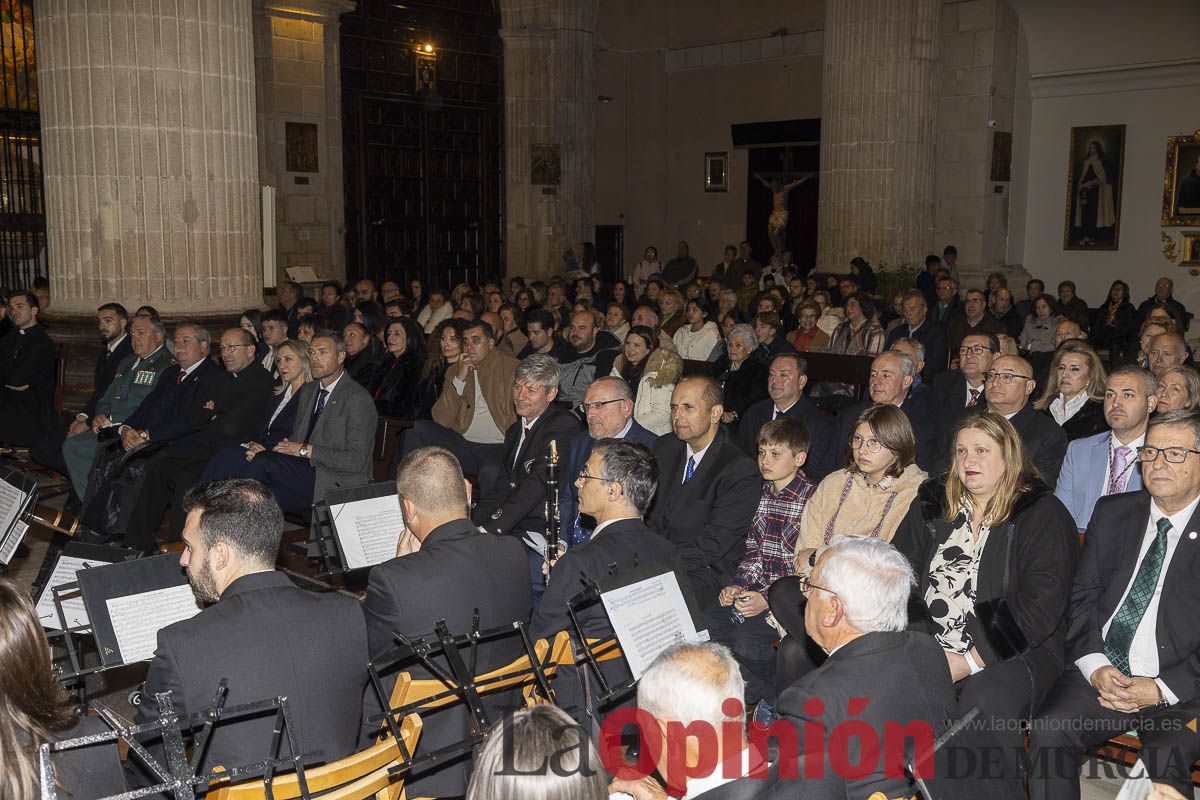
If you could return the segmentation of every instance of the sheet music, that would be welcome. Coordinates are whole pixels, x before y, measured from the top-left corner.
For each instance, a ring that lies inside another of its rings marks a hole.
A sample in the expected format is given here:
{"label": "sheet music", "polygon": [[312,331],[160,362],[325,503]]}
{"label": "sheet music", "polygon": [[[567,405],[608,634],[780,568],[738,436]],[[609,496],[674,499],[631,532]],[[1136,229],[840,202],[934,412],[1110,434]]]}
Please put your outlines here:
{"label": "sheet music", "polygon": [[[543,533],[535,531],[523,531],[522,541],[525,545],[539,554],[544,561],[548,547],[548,541]],[[560,553],[562,548],[560,547]]]}
{"label": "sheet music", "polygon": [[158,632],[169,625],[195,616],[200,610],[189,584],[108,599],[106,603],[123,664],[129,664],[152,659],[156,647]]}
{"label": "sheet music", "polygon": [[[82,569],[107,564],[101,561],[61,555],[37,603],[36,610],[41,623],[46,629],[59,630],[60,624],[54,602],[53,588],[76,581],[76,573]],[[68,627],[74,627],[91,625],[82,597],[77,594],[72,599],[64,600],[62,604]]]}
{"label": "sheet music", "polygon": [[696,631],[674,572],[668,572],[632,584],[601,593],[601,599],[634,679],[638,680],[653,660],[667,647],[677,643],[708,641],[707,631]]}
{"label": "sheet music", "polygon": [[397,495],[391,495],[364,499],[330,506],[330,516],[333,522],[334,531],[345,557],[344,569],[349,570],[380,564],[395,557],[399,538],[405,529]]}
{"label": "sheet music", "polygon": [[18,520],[13,526],[13,528],[9,535],[0,545],[0,562],[8,566],[14,553],[28,531],[28,526],[25,522]]}
{"label": "sheet music", "polygon": [[28,495],[5,480],[0,480],[0,536],[8,531],[23,510]]}

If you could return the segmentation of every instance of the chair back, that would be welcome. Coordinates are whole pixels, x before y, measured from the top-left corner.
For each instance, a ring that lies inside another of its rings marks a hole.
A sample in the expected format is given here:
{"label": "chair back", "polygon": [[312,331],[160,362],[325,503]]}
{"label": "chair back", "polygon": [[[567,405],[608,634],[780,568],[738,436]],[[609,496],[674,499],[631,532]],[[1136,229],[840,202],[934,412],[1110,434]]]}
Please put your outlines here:
{"label": "chair back", "polygon": [[[373,746],[334,763],[303,771],[309,795],[321,793],[321,800],[403,800],[405,773],[394,768],[407,766],[404,760],[405,751],[411,757],[416,748],[422,728],[420,716],[410,714],[403,719],[399,730],[405,750],[396,739],[386,737]],[[268,796],[264,780],[258,779],[233,785],[219,780],[210,784],[208,800],[265,800]],[[302,796],[298,777],[294,772],[273,778],[270,795],[276,800],[293,800]]]}

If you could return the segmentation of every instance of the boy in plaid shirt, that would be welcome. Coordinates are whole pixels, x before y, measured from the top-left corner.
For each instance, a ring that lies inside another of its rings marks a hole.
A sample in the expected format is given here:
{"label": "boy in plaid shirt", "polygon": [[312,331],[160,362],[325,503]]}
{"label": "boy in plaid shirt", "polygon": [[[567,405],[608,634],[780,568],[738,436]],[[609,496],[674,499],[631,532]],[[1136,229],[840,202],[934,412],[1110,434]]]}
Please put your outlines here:
{"label": "boy in plaid shirt", "polygon": [[800,530],[800,518],[806,502],[816,487],[802,471],[810,444],[810,436],[804,424],[787,416],[765,423],[757,437],[757,462],[764,481],[760,502],[749,528],[745,553],[730,584],[720,592],[717,605],[710,609],[708,624],[711,638],[730,647],[741,666],[746,685],[746,706],[762,700],[768,708],[774,697],[776,654],[773,643],[779,634],[768,621],[767,593],[774,580],[794,574],[793,557]]}

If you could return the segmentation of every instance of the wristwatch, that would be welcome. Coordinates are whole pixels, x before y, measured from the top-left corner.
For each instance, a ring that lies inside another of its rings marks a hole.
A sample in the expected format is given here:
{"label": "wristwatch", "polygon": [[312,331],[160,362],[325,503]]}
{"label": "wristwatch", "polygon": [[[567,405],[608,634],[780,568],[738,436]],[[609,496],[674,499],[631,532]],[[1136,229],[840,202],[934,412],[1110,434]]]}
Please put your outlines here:
{"label": "wristwatch", "polygon": [[309,449],[307,444],[302,444],[298,451],[298,456],[307,458],[309,454]]}

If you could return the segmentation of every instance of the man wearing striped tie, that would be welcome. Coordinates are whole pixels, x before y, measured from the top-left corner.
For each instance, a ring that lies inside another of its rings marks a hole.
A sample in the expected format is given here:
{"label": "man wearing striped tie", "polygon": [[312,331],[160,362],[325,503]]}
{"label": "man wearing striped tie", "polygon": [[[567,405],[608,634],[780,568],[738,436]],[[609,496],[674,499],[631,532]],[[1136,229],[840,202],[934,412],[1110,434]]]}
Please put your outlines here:
{"label": "man wearing striped tie", "polygon": [[1124,365],[1113,371],[1108,377],[1105,390],[1104,415],[1111,430],[1070,443],[1057,482],[1055,493],[1071,513],[1081,533],[1087,528],[1099,497],[1142,489],[1142,475],[1137,466],[1137,448],[1144,444],[1147,423],[1157,404],[1156,379],[1151,372],[1135,365]]}
{"label": "man wearing striped tie", "polygon": [[1175,410],[1151,420],[1144,445],[1137,450],[1145,490],[1101,497],[1088,527],[1071,599],[1066,668],[1032,725],[1030,795],[1033,800],[1074,800],[1080,797],[1079,770],[1087,749],[1133,729],[1141,740],[1140,756],[1150,780],[1191,796],[1191,765],[1200,755],[1200,735],[1196,731],[1200,707],[1200,529],[1200,413]]}

